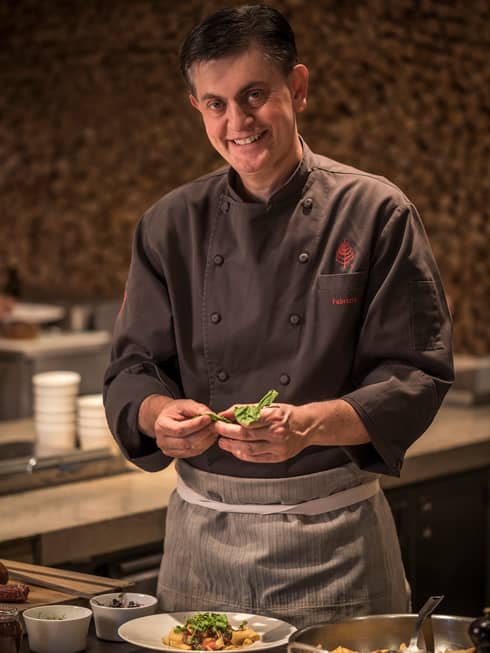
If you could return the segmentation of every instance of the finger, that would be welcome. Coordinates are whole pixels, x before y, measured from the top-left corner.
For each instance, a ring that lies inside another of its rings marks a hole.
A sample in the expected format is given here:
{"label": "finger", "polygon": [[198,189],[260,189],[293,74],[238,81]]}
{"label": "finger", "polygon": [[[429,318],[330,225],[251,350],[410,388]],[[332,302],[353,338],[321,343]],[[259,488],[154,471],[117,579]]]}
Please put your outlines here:
{"label": "finger", "polygon": [[235,420],[234,411],[234,406],[232,406],[218,413],[218,414],[229,419]]}
{"label": "finger", "polygon": [[220,435],[234,439],[246,439],[246,429],[238,424],[230,424],[218,421],[214,423],[216,432]]}
{"label": "finger", "polygon": [[178,421],[165,415],[162,415],[157,418],[155,425],[155,433],[158,434],[160,433],[165,436],[169,435],[170,436],[184,438],[198,432],[211,425],[211,418],[207,415],[203,415],[190,420]]}
{"label": "finger", "polygon": [[217,436],[213,432],[189,436],[186,438],[176,438],[169,436],[158,438],[157,443],[162,451],[167,455],[175,457],[189,457],[197,455],[208,449],[215,441]]}
{"label": "finger", "polygon": [[261,426],[268,424],[279,423],[284,423],[287,419],[288,416],[287,413],[281,406],[277,405],[275,406],[273,405],[269,407],[262,408],[259,419],[253,424],[258,424]]}
{"label": "finger", "polygon": [[254,429],[237,425],[229,425],[221,423],[216,423],[215,427],[216,433],[231,440],[246,442],[263,441],[272,439],[268,428]]}
{"label": "finger", "polygon": [[250,441],[236,440],[222,437],[218,439],[219,446],[231,453],[239,452],[248,456],[252,456],[261,455],[265,453],[270,453],[274,451],[270,442],[262,441]]}
{"label": "finger", "polygon": [[184,418],[191,418],[201,416],[209,416],[206,414],[212,412],[210,408],[203,404],[195,402],[189,402],[181,406],[182,414]]}
{"label": "finger", "polygon": [[258,443],[253,443],[253,445],[247,445],[247,443],[240,444],[235,441],[228,441],[224,438],[220,438],[217,443],[221,448],[242,461],[262,463],[267,462],[280,462],[287,459],[287,456],[270,450],[266,447],[255,448]]}

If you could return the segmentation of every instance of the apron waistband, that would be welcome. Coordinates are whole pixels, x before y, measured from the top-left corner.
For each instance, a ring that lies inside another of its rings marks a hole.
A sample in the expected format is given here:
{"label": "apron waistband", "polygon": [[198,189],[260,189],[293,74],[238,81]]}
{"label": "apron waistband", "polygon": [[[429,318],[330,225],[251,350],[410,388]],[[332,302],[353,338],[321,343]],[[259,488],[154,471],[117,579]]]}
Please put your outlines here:
{"label": "apron waistband", "polygon": [[380,489],[379,479],[375,479],[367,482],[330,495],[294,504],[232,504],[210,499],[202,495],[190,488],[178,473],[176,490],[183,501],[217,511],[232,513],[275,514],[317,515],[341,509],[366,500],[374,496]]}

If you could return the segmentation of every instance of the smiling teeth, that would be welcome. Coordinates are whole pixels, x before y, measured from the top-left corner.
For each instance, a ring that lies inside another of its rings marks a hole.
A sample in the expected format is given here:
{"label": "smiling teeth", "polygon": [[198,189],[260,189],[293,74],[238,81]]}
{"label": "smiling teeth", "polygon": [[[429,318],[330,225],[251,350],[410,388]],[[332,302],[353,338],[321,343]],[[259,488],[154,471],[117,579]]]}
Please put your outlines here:
{"label": "smiling teeth", "polygon": [[234,139],[233,142],[238,145],[243,145],[250,144],[258,140],[262,135],[263,134],[260,134],[244,139]]}

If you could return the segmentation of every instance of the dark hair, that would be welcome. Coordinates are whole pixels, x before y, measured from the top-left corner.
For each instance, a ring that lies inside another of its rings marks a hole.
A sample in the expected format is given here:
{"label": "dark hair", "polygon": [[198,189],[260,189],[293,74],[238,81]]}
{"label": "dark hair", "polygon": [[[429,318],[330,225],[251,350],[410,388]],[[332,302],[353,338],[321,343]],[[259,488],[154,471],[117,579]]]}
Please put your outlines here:
{"label": "dark hair", "polygon": [[182,73],[192,91],[194,90],[189,72],[193,63],[200,61],[207,61],[239,53],[247,49],[255,43],[263,50],[264,54],[281,67],[284,73],[288,74],[297,62],[297,53],[294,33],[286,18],[278,11],[266,5],[246,5],[237,7],[220,9],[209,16],[191,30],[183,42],[180,53],[180,64]]}

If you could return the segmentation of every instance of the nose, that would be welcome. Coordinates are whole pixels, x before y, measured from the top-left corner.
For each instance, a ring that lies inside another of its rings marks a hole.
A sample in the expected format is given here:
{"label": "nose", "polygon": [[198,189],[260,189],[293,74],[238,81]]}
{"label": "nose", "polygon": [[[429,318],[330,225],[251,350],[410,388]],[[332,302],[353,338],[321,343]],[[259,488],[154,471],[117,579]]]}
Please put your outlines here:
{"label": "nose", "polygon": [[252,113],[238,103],[230,103],[228,107],[228,121],[230,129],[234,132],[238,133],[247,129],[253,124],[254,118]]}

